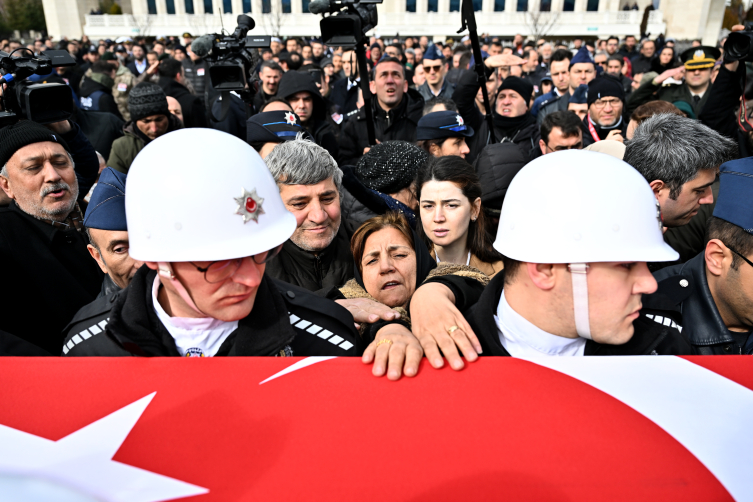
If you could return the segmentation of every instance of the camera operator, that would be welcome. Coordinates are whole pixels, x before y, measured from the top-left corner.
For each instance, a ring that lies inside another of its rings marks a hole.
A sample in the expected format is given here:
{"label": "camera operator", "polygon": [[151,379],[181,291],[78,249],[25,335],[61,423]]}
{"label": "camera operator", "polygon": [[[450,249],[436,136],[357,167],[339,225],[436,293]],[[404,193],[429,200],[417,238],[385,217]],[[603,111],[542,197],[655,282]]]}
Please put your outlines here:
{"label": "camera operator", "polygon": [[92,301],[98,293],[102,282],[102,273],[89,255],[79,203],[95,181],[99,168],[96,152],[76,124],[65,121],[43,126],[29,120],[24,120],[0,130],[0,187],[12,201],[5,207],[0,208],[0,261],[4,266],[3,283],[8,294],[4,296],[0,328],[53,354],[59,354],[62,348],[62,330],[78,309]]}
{"label": "camera operator", "polygon": [[208,127],[205,111],[202,101],[199,97],[190,93],[186,86],[186,75],[183,67],[181,63],[171,58],[163,60],[160,64],[159,71],[160,77],[159,84],[167,95],[173,97],[179,101],[183,110],[184,124],[185,128],[198,127]]}
{"label": "camera operator", "polygon": [[[748,132],[739,127],[737,114],[741,98],[745,99],[743,95],[744,91],[742,84],[746,71],[745,65],[738,61],[728,61],[730,51],[724,50],[724,64],[720,67],[719,74],[708,92],[708,98],[699,116],[702,123],[715,130],[721,134],[737,141],[740,159],[753,155],[753,132]],[[744,26],[737,25],[732,28],[733,32],[744,31]],[[749,122],[749,117],[741,117]]]}

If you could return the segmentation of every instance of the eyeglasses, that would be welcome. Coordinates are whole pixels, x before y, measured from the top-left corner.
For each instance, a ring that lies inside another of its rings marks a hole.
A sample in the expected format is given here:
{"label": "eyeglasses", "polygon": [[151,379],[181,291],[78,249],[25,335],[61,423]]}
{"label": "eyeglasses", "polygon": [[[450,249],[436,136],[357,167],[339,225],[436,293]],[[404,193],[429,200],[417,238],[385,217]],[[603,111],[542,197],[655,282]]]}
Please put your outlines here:
{"label": "eyeglasses", "polygon": [[618,99],[614,99],[606,100],[596,99],[598,100],[594,101],[592,105],[597,109],[601,109],[604,108],[608,103],[611,107],[615,107],[622,102]]}
{"label": "eyeglasses", "polygon": [[427,65],[423,65],[424,71],[428,73],[431,73],[432,71],[439,72],[441,71],[442,65],[437,65],[431,66]]}
{"label": "eyeglasses", "polygon": [[728,246],[727,246],[730,250],[741,258],[752,267],[753,267],[753,263],[740,253]]}
{"label": "eyeglasses", "polygon": [[[203,273],[205,281],[211,284],[220,283],[235,275],[245,258],[235,258],[237,259],[224,260],[212,262],[206,267],[201,267],[192,262],[188,262],[195,267],[198,271]],[[282,244],[273,249],[251,256],[252,260],[259,265],[267,263],[277,255],[282,248]]]}

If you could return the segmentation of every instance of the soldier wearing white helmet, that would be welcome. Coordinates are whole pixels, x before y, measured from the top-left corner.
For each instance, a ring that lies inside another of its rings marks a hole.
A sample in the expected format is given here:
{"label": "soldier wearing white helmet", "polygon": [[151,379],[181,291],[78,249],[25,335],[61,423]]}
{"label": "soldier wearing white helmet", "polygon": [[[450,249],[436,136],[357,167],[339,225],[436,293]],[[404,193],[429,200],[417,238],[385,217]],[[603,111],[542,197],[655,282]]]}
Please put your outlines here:
{"label": "soldier wearing white helmet", "polygon": [[[107,322],[81,333],[69,333],[64,349],[64,355],[119,356],[336,356],[354,356],[364,351],[348,309],[296,287],[264,276],[265,266],[296,229],[296,218],[286,210],[273,177],[258,154],[244,142],[228,134],[208,129],[184,129],[164,136],[146,146],[133,161],[126,184],[126,217],[128,222],[131,257],[146,263],[114,302]],[[390,376],[395,378],[394,367],[417,342],[390,333],[388,326],[378,339],[390,348]],[[374,372],[386,370],[387,352],[378,352]],[[207,144],[213,147],[190,151],[183,147],[190,144]],[[420,359],[420,347],[409,354],[409,359]]]}
{"label": "soldier wearing white helmet", "polygon": [[505,256],[505,269],[492,280],[477,303],[466,316],[472,329],[480,340],[484,355],[510,355],[523,358],[533,358],[545,355],[614,355],[685,354],[693,352],[676,327],[660,325],[639,315],[642,295],[654,292],[658,286],[645,262],[674,260],[678,254],[663,241],[659,211],[651,188],[638,172],[623,162],[607,155],[583,151],[567,151],[541,157],[527,165],[516,175],[506,194],[494,247]]}

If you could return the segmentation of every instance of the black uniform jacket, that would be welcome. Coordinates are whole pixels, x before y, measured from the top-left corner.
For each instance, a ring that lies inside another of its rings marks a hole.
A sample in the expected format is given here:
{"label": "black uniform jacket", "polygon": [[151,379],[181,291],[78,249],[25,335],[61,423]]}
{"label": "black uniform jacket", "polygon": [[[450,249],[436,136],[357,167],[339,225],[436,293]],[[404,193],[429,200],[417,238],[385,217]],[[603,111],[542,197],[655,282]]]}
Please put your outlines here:
{"label": "black uniform jacket", "polygon": [[343,221],[336,236],[327,248],[315,255],[299,247],[290,240],[285,242],[279,254],[266,265],[266,274],[271,277],[303,288],[323,296],[331,289],[342,286],[353,277],[353,258],[350,248],[350,240],[347,235]]}
{"label": "black uniform jacket", "polygon": [[[410,89],[404,95],[400,103],[394,108],[386,112],[378,103],[376,95],[371,100],[376,139],[380,142],[399,140],[416,142],[416,126],[422,116],[424,104],[424,99],[416,89]],[[365,147],[370,147],[366,122],[366,113],[362,108],[344,123],[340,137],[340,150],[339,165],[356,165],[363,154]]]}
{"label": "black uniform jacket", "polygon": [[643,313],[653,318],[655,322],[679,326],[683,335],[700,355],[717,355],[746,353],[729,331],[723,321],[709,289],[706,274],[704,253],[702,252],[687,262],[660,270],[654,274],[659,286],[655,293],[643,297]]}
{"label": "black uniform jacket", "polygon": [[[365,346],[360,340],[349,312],[333,302],[316,296],[305,290],[265,276],[260,284],[251,314],[239,321],[238,327],[223,343],[215,356],[354,356],[362,352]],[[180,356],[174,340],[157,316],[152,299],[152,288],[157,272],[144,266],[136,274],[127,288],[110,296],[100,298],[80,311],[66,329],[66,339],[63,348],[63,356]]]}
{"label": "black uniform jacket", "polygon": [[12,334],[53,354],[60,354],[63,340],[62,330],[80,308],[95,299],[101,288],[103,274],[87,250],[88,241],[85,236],[74,229],[65,230],[26,214],[12,201],[8,206],[0,207],[0,261],[3,267],[3,291],[0,303],[0,329]]}
{"label": "black uniform jacket", "polygon": [[[657,323],[646,317],[642,313],[633,323],[635,331],[633,337],[626,343],[622,345],[610,345],[597,343],[592,340],[587,340],[584,355],[589,356],[646,355],[688,355],[693,353],[692,348],[682,336],[677,328]],[[504,284],[504,271],[500,271],[486,287],[479,300],[470,310],[463,312],[465,316],[478,338],[482,346],[484,356],[510,356],[499,340],[498,328],[494,318],[496,314]]]}

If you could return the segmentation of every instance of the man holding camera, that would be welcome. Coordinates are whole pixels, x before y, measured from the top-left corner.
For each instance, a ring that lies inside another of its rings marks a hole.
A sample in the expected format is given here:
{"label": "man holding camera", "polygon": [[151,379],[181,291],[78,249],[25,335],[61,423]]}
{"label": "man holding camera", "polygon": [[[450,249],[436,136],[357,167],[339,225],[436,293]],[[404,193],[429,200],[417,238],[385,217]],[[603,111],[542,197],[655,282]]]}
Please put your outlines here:
{"label": "man holding camera", "polygon": [[0,129],[0,186],[12,201],[7,207],[0,208],[0,260],[3,264],[3,283],[8,291],[3,300],[3,314],[0,318],[0,328],[55,355],[59,354],[62,347],[62,329],[78,310],[96,297],[102,282],[102,273],[89,255],[78,202],[88,192],[97,176],[99,165],[96,153],[77,125],[66,121],[44,126],[25,119],[13,125]]}

